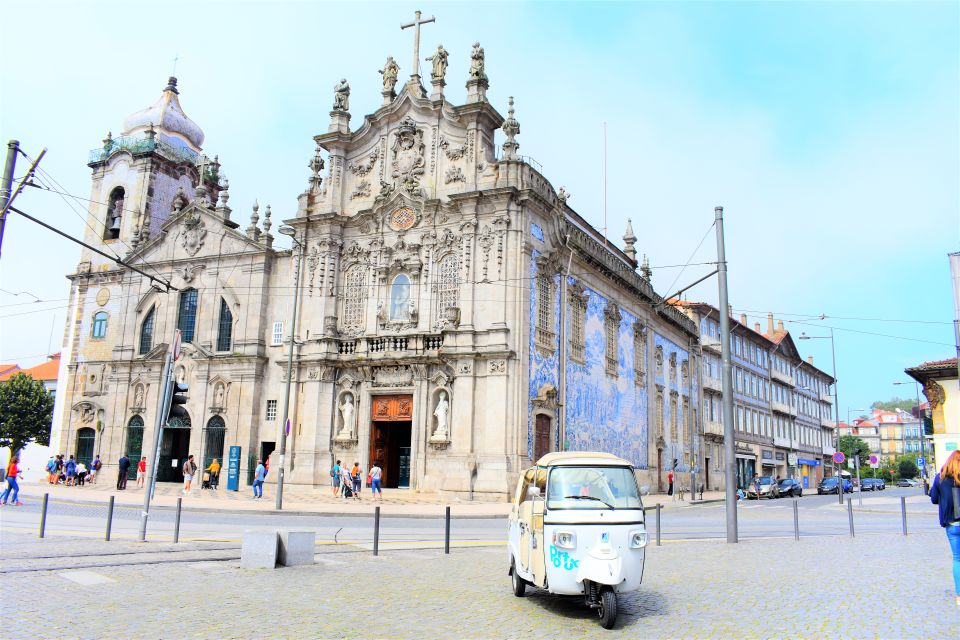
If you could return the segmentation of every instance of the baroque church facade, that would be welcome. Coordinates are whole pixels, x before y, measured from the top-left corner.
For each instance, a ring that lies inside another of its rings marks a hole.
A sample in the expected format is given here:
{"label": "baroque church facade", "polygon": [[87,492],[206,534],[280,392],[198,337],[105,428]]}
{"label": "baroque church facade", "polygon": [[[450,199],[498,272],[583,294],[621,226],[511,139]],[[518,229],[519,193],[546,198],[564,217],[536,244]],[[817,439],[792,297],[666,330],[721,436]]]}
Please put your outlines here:
{"label": "baroque church facade", "polygon": [[[430,94],[416,73],[397,90],[398,65],[390,57],[382,70],[383,104],[352,130],[348,82],[337,83],[328,129],[315,137],[317,149],[295,216],[280,223],[257,205],[236,221],[218,161],[203,155],[203,132],[184,114],[175,77],[155,104],[126,118],[122,135],[91,152],[92,188],[86,243],[121,257],[127,267],[86,249],[70,282],[70,303],[52,445],[82,458],[98,453],[109,467],[122,456],[152,456],[164,358],[178,329],[183,347],[174,367],[174,378],[189,385],[188,416],[163,428],[158,480],[179,481],[179,464],[192,452],[205,466],[237,445],[242,449],[240,477],[246,479],[260,457],[279,463],[274,453],[281,434],[289,348],[292,352],[285,482],[302,487],[326,486],[333,460],[383,466],[386,485],[471,498],[507,497],[518,472],[547,451],[600,449],[629,458],[647,484],[662,486],[668,467],[689,470],[697,457],[697,326],[653,291],[647,270],[638,264],[633,231],[628,227],[622,250],[609,242],[567,203],[567,195],[518,153],[519,126],[511,101],[506,119],[486,98],[488,83],[482,47],[472,49],[465,104],[455,106],[445,97],[447,54],[440,46],[433,55]],[[279,229],[295,239],[292,251],[273,247]]]}

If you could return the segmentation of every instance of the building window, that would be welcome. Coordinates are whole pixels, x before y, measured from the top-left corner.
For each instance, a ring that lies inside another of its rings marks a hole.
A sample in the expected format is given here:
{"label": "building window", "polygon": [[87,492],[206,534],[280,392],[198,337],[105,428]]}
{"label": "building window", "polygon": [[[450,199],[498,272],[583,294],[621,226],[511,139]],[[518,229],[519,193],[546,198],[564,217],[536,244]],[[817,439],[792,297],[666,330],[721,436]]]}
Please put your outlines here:
{"label": "building window", "polygon": [[153,338],[155,311],[156,307],[151,307],[144,319],[141,326],[140,336],[139,355],[145,355],[152,349],[153,343]]}
{"label": "building window", "polygon": [[411,287],[409,276],[401,273],[395,277],[391,285],[390,296],[389,319],[392,321],[407,321],[411,318],[410,307],[411,297],[410,299]]}
{"label": "building window", "polygon": [[367,286],[366,281],[367,270],[365,266],[360,264],[356,264],[347,269],[344,275],[344,283],[341,328],[346,331],[352,333],[362,332],[365,325],[365,320],[364,316]]}
{"label": "building window", "polygon": [[217,351],[229,351],[232,346],[232,329],[233,321],[232,314],[225,299],[221,298],[221,304],[219,321],[218,326]]}
{"label": "building window", "polygon": [[622,318],[618,306],[608,301],[604,314],[605,359],[606,370],[607,374],[616,376],[618,369],[618,343],[620,323]]}
{"label": "building window", "polygon": [[91,337],[97,339],[101,339],[105,337],[107,325],[108,314],[102,311],[95,314],[94,313],[92,326]]}
{"label": "building window", "polygon": [[657,345],[655,348],[655,353],[656,375],[660,378],[663,374],[663,349],[662,345]]}
{"label": "building window", "polygon": [[119,238],[121,227],[125,193],[123,187],[117,187],[111,193],[109,197],[107,213],[105,217],[105,223],[103,237],[104,240],[114,240]]}
{"label": "building window", "polygon": [[277,416],[277,400],[267,400],[266,409],[266,420],[271,421],[275,420]]}
{"label": "building window", "polygon": [[640,386],[644,386],[646,381],[647,337],[647,328],[638,321],[634,325],[634,371],[636,384]]}
{"label": "building window", "polygon": [[664,406],[662,389],[658,386],[658,390],[656,398],[656,415],[657,433],[658,437],[663,437],[664,419]]}
{"label": "building window", "polygon": [[446,309],[459,307],[459,258],[457,254],[449,254],[440,261],[439,268],[439,273],[437,283],[437,295],[440,314],[442,318]]}
{"label": "building window", "polygon": [[692,426],[691,419],[692,417],[689,404],[689,399],[686,397],[684,397],[682,402],[683,410],[683,419],[685,427],[684,433],[692,433]]}
{"label": "building window", "polygon": [[536,316],[535,339],[537,347],[552,352],[555,347],[555,339],[553,314],[554,298],[554,285],[553,278],[542,273],[536,277]]}
{"label": "building window", "polygon": [[585,325],[588,295],[580,283],[574,283],[569,286],[568,290],[570,298],[570,355],[572,360],[581,363],[585,363]]}
{"label": "building window", "polygon": [[672,442],[678,442],[678,430],[679,426],[678,419],[678,405],[676,393],[672,393],[670,403],[670,434]]}
{"label": "building window", "polygon": [[272,326],[271,345],[274,346],[278,346],[282,344],[283,340],[283,321],[275,321]]}
{"label": "building window", "polygon": [[181,341],[189,343],[193,342],[195,335],[197,308],[197,289],[188,289],[181,292],[180,297],[179,304],[177,328],[181,331]]}

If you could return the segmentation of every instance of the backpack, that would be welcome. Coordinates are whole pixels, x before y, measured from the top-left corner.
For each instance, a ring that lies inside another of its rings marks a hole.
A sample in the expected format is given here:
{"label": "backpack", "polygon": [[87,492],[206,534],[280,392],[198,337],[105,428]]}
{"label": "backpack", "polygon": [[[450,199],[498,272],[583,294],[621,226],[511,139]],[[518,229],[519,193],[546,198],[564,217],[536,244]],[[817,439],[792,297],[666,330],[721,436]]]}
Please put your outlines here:
{"label": "backpack", "polygon": [[330,469],[330,474],[331,478],[335,478],[338,477],[338,469],[336,465],[335,465]]}
{"label": "backpack", "polygon": [[96,460],[95,460],[92,466],[95,471],[99,471],[102,465],[101,461],[98,459]]}

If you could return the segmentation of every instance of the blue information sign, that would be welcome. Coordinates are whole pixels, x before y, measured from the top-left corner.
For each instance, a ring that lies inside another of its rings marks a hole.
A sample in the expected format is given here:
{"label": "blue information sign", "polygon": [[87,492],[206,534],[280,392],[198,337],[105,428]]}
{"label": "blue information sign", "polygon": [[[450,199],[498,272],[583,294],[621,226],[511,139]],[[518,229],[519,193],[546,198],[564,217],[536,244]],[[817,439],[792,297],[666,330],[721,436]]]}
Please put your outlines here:
{"label": "blue information sign", "polygon": [[925,461],[923,457],[917,457],[916,462],[917,466],[921,469],[923,469],[925,464]]}
{"label": "blue information sign", "polygon": [[231,446],[229,450],[228,467],[228,476],[227,489],[233,491],[238,491],[239,487],[239,479],[241,450],[241,446]]}

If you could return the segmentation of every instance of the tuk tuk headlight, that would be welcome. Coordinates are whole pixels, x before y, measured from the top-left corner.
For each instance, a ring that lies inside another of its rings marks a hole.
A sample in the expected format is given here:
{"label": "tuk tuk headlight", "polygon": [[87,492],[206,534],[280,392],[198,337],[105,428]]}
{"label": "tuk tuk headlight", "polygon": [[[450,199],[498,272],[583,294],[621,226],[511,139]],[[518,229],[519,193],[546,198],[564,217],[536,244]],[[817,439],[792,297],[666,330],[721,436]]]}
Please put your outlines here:
{"label": "tuk tuk headlight", "polygon": [[648,535],[644,528],[640,530],[637,530],[630,533],[630,548],[644,548],[648,542]]}
{"label": "tuk tuk headlight", "polygon": [[553,535],[553,543],[557,548],[572,549],[576,549],[576,537],[575,533],[567,531],[555,531]]}

